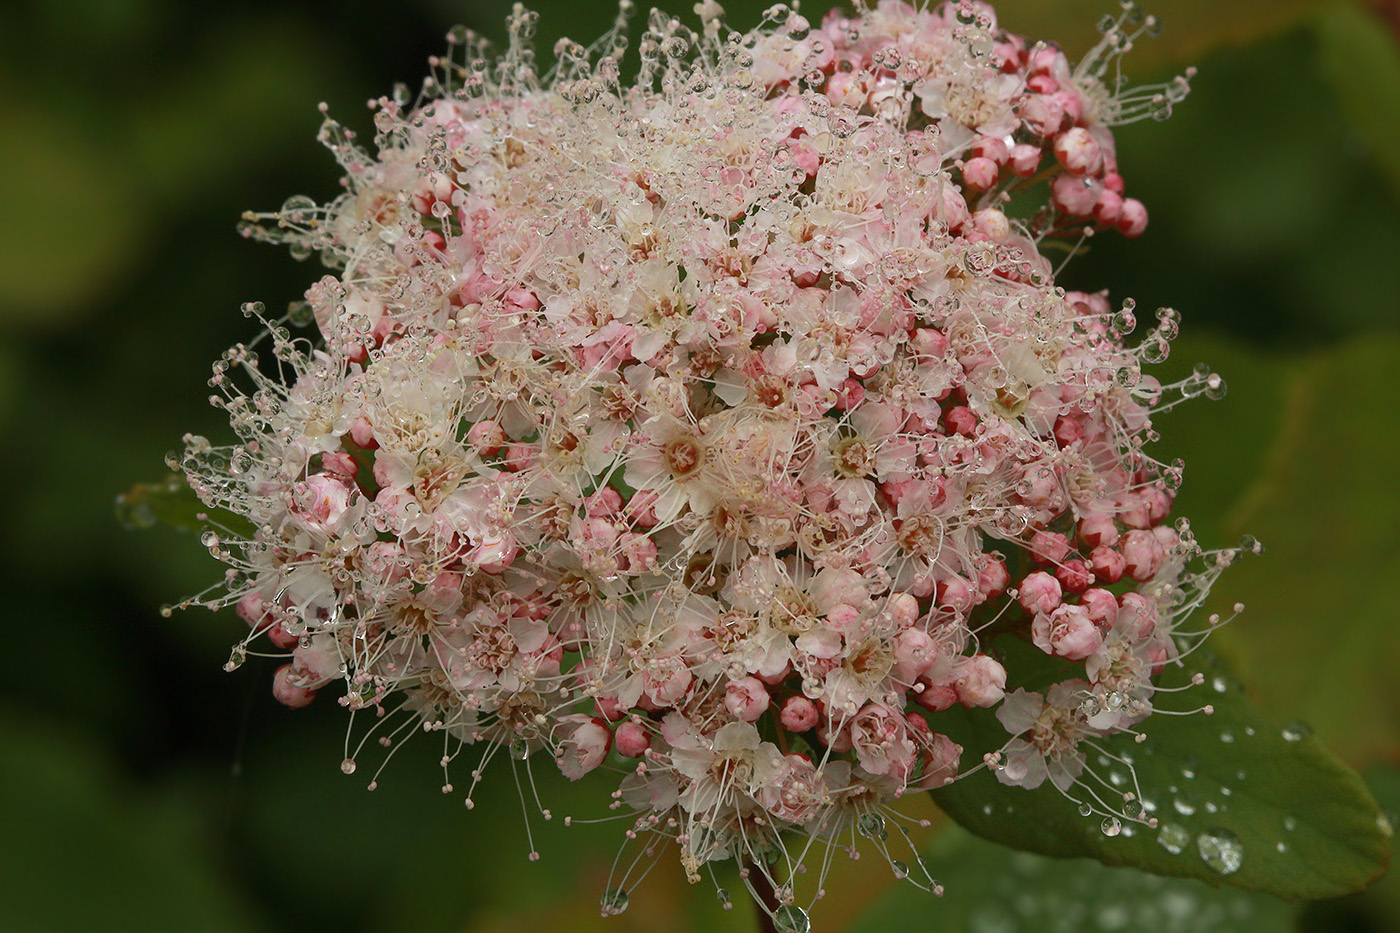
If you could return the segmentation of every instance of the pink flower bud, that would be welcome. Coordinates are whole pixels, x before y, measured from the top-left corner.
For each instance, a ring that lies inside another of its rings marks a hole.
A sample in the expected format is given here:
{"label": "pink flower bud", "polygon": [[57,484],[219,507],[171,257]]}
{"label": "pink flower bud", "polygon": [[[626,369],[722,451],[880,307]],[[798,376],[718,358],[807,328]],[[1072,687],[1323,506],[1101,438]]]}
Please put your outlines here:
{"label": "pink flower bud", "polygon": [[1094,582],[1094,575],[1086,562],[1078,558],[1070,558],[1055,568],[1054,573],[1065,591],[1073,593],[1081,592]]}
{"label": "pink flower bud", "polygon": [[472,425],[467,434],[467,443],[475,452],[482,456],[490,456],[496,454],[506,442],[506,434],[499,424],[491,420],[481,420]]}
{"label": "pink flower bud", "polygon": [[1062,174],[1055,177],[1051,183],[1052,201],[1060,209],[1074,216],[1087,217],[1091,215],[1098,200],[1100,186],[1085,176],[1077,174]]}
{"label": "pink flower bud", "polygon": [[921,356],[941,358],[947,354],[949,347],[949,343],[946,337],[940,331],[930,328],[919,328],[913,333],[912,344],[916,352]]}
{"label": "pink flower bud", "polygon": [[1054,150],[1057,160],[1068,170],[1077,174],[1095,174],[1102,167],[1102,154],[1098,143],[1085,128],[1076,126],[1057,137],[1054,143]]}
{"label": "pink flower bud", "polygon": [[911,683],[923,674],[938,658],[937,644],[928,634],[918,628],[908,628],[895,637],[894,646],[895,663],[892,672],[897,681]]}
{"label": "pink flower bud", "polygon": [[1123,200],[1120,195],[1106,188],[1100,190],[1099,196],[1094,208],[1093,215],[1096,221],[1107,226],[1114,226],[1119,220],[1122,214]]}
{"label": "pink flower bud", "polygon": [[969,437],[977,427],[978,419],[974,412],[966,406],[955,406],[947,411],[944,416],[944,420],[951,432]]}
{"label": "pink flower bud", "polygon": [[632,721],[627,721],[618,725],[614,737],[614,742],[617,752],[624,757],[635,758],[642,756],[651,745],[649,733],[640,725]]}
{"label": "pink flower bud", "polygon": [[277,701],[293,709],[303,708],[311,703],[315,696],[316,689],[302,686],[296,681],[291,664],[286,664],[277,669],[273,677],[272,694]]}
{"label": "pink flower bud", "polygon": [[958,702],[958,696],[955,687],[950,684],[934,685],[925,680],[920,682],[925,687],[921,691],[917,691],[913,695],[915,702],[932,712],[941,712],[950,708]]}
{"label": "pink flower bud", "polygon": [[1093,549],[1090,555],[1090,567],[1094,572],[1099,581],[1109,584],[1116,583],[1122,577],[1126,567],[1126,561],[1120,552],[1110,547],[1102,546]]}
{"label": "pink flower bud", "polygon": [[987,208],[976,212],[971,219],[975,229],[994,241],[1000,241],[1009,236],[1011,231],[1010,224],[1005,214],[1000,210],[993,208]]}
{"label": "pink flower bud", "polygon": [[942,733],[934,733],[927,743],[926,749],[920,757],[921,778],[917,786],[921,789],[933,789],[944,786],[956,779],[959,769],[959,762],[962,748]]}
{"label": "pink flower bud", "polygon": [[966,161],[963,167],[963,178],[966,184],[972,189],[982,191],[989,189],[995,184],[999,173],[998,165],[990,159],[983,157],[976,157]]}
{"label": "pink flower bud", "polygon": [[1058,580],[1048,573],[1040,571],[1027,575],[1019,588],[1018,599],[1021,606],[1029,613],[1034,614],[1051,612],[1060,605],[1062,597],[1062,588]]}
{"label": "pink flower bud", "polygon": [[1090,619],[1102,630],[1106,632],[1114,623],[1118,615],[1118,602],[1113,593],[1105,589],[1096,587],[1085,590],[1080,597],[1080,604],[1084,609]]}
{"label": "pink flower bud", "polygon": [[1127,533],[1124,537],[1122,553],[1125,561],[1125,571],[1133,579],[1139,582],[1145,582],[1152,579],[1165,561],[1166,553],[1161,542],[1150,530],[1135,530]]}
{"label": "pink flower bud", "polygon": [[1040,563],[1047,564],[1056,564],[1064,560],[1071,548],[1069,538],[1061,533],[1042,530],[1036,532],[1031,539],[1030,548],[1033,559]]}
{"label": "pink flower bud", "polygon": [[1062,605],[1049,615],[1038,614],[1032,624],[1032,642],[1047,653],[1072,660],[1084,660],[1102,647],[1103,637],[1100,631],[1080,606]]}
{"label": "pink flower bud", "polygon": [[1111,546],[1117,543],[1119,534],[1116,524],[1111,517],[1101,514],[1093,514],[1083,519],[1079,525],[1079,539],[1091,548],[1102,546]]}
{"label": "pink flower bud", "polygon": [[972,146],[971,151],[974,156],[986,158],[998,166],[1004,165],[1009,161],[1010,152],[1005,142],[999,138],[987,136],[979,136]]}
{"label": "pink flower bud", "polygon": [[1145,231],[1148,221],[1147,211],[1144,205],[1136,199],[1129,198],[1123,200],[1120,214],[1117,224],[1118,230],[1125,236],[1130,238],[1139,236]]}
{"label": "pink flower bud", "polygon": [[1038,170],[1042,157],[1042,151],[1039,147],[1026,144],[1019,144],[1012,148],[1010,155],[1010,165],[1013,172],[1020,177],[1030,177]]}
{"label": "pink flower bud", "polygon": [[968,707],[990,707],[1001,701],[1005,692],[1007,672],[1001,664],[987,655],[978,654],[964,660],[957,668],[957,679],[953,685],[959,702]]}
{"label": "pink flower bud", "polygon": [[770,702],[770,696],[764,684],[755,677],[749,676],[730,681],[726,687],[724,704],[731,715],[744,722],[754,722],[764,713]]}
{"label": "pink flower bud", "polygon": [[978,593],[969,581],[959,576],[954,575],[945,580],[938,581],[936,603],[942,608],[963,611],[968,609],[975,605]]}
{"label": "pink flower bud", "polygon": [[819,709],[813,701],[804,696],[795,695],[788,698],[783,702],[779,716],[779,721],[784,728],[795,733],[801,733],[809,730],[817,724],[819,716]]}
{"label": "pink flower bud", "polygon": [[985,555],[980,568],[977,585],[978,589],[984,600],[999,594],[1009,585],[1009,573],[1004,560],[990,555]]}

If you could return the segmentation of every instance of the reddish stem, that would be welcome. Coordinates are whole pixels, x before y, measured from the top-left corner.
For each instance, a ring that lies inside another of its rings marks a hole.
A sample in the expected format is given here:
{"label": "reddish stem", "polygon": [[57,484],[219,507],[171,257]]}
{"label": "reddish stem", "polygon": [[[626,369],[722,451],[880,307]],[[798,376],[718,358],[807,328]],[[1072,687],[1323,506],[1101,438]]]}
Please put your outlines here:
{"label": "reddish stem", "polygon": [[762,933],[777,933],[773,919],[773,914],[779,905],[771,883],[765,874],[754,863],[748,863],[748,883],[755,898],[755,906],[758,916],[759,928]]}

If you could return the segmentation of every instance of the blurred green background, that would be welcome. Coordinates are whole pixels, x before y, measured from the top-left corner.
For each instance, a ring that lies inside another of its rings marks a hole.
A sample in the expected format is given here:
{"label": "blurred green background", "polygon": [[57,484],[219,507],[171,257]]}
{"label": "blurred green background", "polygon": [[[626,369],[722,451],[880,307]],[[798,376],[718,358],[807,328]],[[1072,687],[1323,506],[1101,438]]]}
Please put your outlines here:
{"label": "blurred green background", "polygon": [[[0,422],[8,642],[0,655],[0,930],[751,931],[747,904],[725,916],[707,885],[690,889],[666,858],[618,919],[600,921],[595,907],[622,828],[534,824],[544,861],[529,864],[512,774],[498,770],[473,814],[440,793],[432,748],[406,748],[372,794],[338,771],[344,714],[329,698],[294,714],[270,699],[270,663],[220,669],[240,625],[231,615],[159,617],[157,608],[212,583],[219,570],[190,536],[165,529],[129,532],[113,516],[117,492],[163,473],[161,458],[186,431],[228,436],[204,401],[209,364],[228,344],[251,335],[241,301],[290,302],[320,273],[233,233],[241,210],[273,208],[294,192],[325,199],[337,191],[334,164],[313,140],[322,99],[349,125],[369,128],[363,102],[401,80],[415,85],[454,22],[500,37],[505,4],[426,0],[204,4],[129,0],[11,0],[0,26]],[[1385,805],[1400,808],[1400,430],[1400,15],[1396,5],[1275,0],[1161,0],[1166,33],[1129,60],[1134,79],[1151,80],[1193,63],[1201,69],[1192,95],[1170,122],[1119,129],[1122,172],[1153,218],[1140,241],[1099,237],[1064,282],[1183,311],[1183,334],[1164,372],[1207,360],[1230,380],[1228,399],[1185,406],[1162,420],[1163,453],[1189,462],[1180,508],[1207,544],[1226,544],[1250,530],[1269,550],[1222,578],[1218,601],[1250,606],[1218,641],[1258,702],[1281,722],[1303,718],[1369,780]],[[837,866],[817,930],[1400,930],[1400,883],[1393,877],[1348,900],[1302,906],[1132,873],[1003,852],[940,824],[929,842],[933,869],[950,891],[940,903],[896,885],[878,858]],[[998,6],[1007,27],[1084,51],[1108,0],[1010,0]],[[541,48],[563,33],[591,40],[613,16],[600,1],[541,1]],[[589,813],[605,791],[543,780],[556,812]],[[730,22],[744,29],[757,22],[759,5],[731,3]]]}

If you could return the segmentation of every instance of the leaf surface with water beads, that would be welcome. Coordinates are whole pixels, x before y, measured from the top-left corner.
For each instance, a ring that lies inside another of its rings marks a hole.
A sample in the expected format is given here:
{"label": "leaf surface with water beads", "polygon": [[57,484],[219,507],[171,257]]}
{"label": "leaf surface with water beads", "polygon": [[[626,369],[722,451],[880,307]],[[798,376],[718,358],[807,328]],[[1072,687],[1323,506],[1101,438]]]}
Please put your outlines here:
{"label": "leaf surface with water beads", "polygon": [[[1161,686],[1185,686],[1198,669],[1206,676],[1205,684],[1179,696],[1178,706],[1212,704],[1214,715],[1153,715],[1140,728],[1148,737],[1141,745],[1122,735],[1100,743],[1101,748],[1133,764],[1146,813],[1160,822],[1156,828],[1126,820],[1113,836],[1106,832],[1102,813],[1086,817],[1048,782],[1033,791],[1002,785],[991,771],[982,770],[933,793],[935,801],[960,825],[982,837],[1014,848],[1057,857],[1088,856],[1102,862],[1274,894],[1289,899],[1320,899],[1357,891],[1382,874],[1389,863],[1391,828],[1363,781],[1303,727],[1279,728],[1266,719],[1218,664],[1208,660],[1163,672]],[[971,752],[999,748],[1009,736],[991,711],[953,709],[939,717],[939,727]],[[1133,788],[1126,766],[1091,749],[1088,766],[1119,792]],[[1035,651],[1012,639],[1001,640],[1010,651]],[[1170,708],[1172,694],[1160,698]]]}

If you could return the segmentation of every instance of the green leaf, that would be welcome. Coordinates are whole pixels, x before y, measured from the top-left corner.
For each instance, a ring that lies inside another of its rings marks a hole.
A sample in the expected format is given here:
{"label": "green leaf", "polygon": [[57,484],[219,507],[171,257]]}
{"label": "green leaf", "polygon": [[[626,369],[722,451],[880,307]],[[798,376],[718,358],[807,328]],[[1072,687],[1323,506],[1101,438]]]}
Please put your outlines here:
{"label": "green leaf", "polygon": [[1323,73],[1330,83],[1349,122],[1365,142],[1371,154],[1386,175],[1395,193],[1400,194],[1400,48],[1384,23],[1376,16],[1351,4],[1340,3],[1329,7],[1317,17],[1315,27],[1320,49]]}
{"label": "green leaf", "polygon": [[[1161,822],[1157,829],[1126,822],[1119,836],[1104,835],[1098,816],[1086,818],[1048,782],[1033,791],[1003,785],[986,769],[934,793],[935,800],[960,825],[984,838],[1019,849],[1059,857],[1088,856],[1109,865],[1131,866],[1157,874],[1192,878],[1290,898],[1312,899],[1335,896],[1360,889],[1386,870],[1390,853],[1389,828],[1366,785],[1309,733],[1275,727],[1256,710],[1229,676],[1207,667],[1207,684],[1184,695],[1181,706],[1210,702],[1215,715],[1154,715],[1141,727],[1149,738],[1140,746],[1119,735],[1101,746],[1134,765],[1145,808]],[[939,727],[969,750],[998,749],[1009,736],[989,710],[955,710],[939,718]],[[1089,767],[1118,790],[1132,789],[1128,768],[1090,750]],[[1166,687],[1187,685],[1194,671],[1190,665],[1165,671],[1160,681]]]}
{"label": "green leaf", "polygon": [[154,483],[137,483],[116,498],[117,519],[130,529],[143,529],[162,524],[187,531],[199,531],[211,526],[232,531],[245,536],[252,532],[252,525],[243,517],[227,510],[210,508],[202,503],[180,474],[169,474],[164,480]]}
{"label": "green leaf", "polygon": [[1388,383],[1400,369],[1400,339],[1386,334],[1351,343],[1287,367],[1274,393],[1278,430],[1251,484],[1224,517],[1229,534],[1252,533],[1266,545],[1263,557],[1231,569],[1220,587],[1227,601],[1242,600],[1248,609],[1220,635],[1241,659],[1240,676],[1253,685],[1259,704],[1285,717],[1307,720],[1344,759],[1360,765],[1400,754],[1400,685],[1395,676],[1395,659],[1400,656],[1400,615],[1389,582],[1400,578],[1400,499],[1395,494],[1395,463],[1400,461],[1400,448]]}
{"label": "green leaf", "polygon": [[1190,879],[1171,879],[1128,868],[1110,868],[1085,860],[1050,859],[1024,852],[1014,852],[977,838],[953,825],[946,825],[923,851],[928,868],[944,886],[945,894],[939,900],[907,883],[899,885],[869,907],[848,929],[853,933],[883,933],[890,930],[927,929],[997,931],[1001,933],[1093,933],[1097,931],[1150,931],[1156,933],[1291,933],[1300,909],[1268,895],[1225,888],[1213,889]]}

